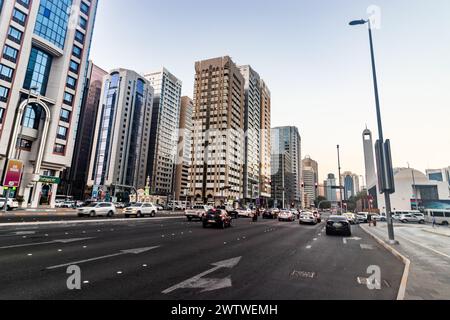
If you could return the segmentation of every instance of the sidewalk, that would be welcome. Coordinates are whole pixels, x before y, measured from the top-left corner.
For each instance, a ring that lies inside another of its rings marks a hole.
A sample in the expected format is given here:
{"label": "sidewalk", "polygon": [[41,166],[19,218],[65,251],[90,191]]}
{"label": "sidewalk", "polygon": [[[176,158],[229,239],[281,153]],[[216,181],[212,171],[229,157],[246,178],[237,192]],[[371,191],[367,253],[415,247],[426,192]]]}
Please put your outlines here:
{"label": "sidewalk", "polygon": [[[434,229],[428,226],[422,227],[418,227],[414,225],[400,225],[395,227],[394,231],[396,240],[401,244],[392,246],[396,250],[410,260],[411,264],[405,294],[405,300],[450,300],[450,237],[448,228],[442,227]],[[378,224],[378,227],[369,227],[365,225],[360,226],[363,230],[385,241],[388,239],[387,228],[386,224]]]}

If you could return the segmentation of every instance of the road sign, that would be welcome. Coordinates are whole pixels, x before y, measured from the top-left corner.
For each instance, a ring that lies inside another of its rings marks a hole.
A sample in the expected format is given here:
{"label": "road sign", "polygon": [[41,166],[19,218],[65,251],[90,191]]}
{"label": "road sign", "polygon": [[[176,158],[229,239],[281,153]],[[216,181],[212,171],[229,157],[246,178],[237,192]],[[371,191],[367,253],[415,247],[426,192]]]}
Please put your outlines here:
{"label": "road sign", "polygon": [[4,186],[15,187],[19,187],[21,182],[22,175],[23,169],[23,162],[18,160],[9,160],[8,163],[4,180],[3,184]]}
{"label": "road sign", "polygon": [[39,182],[49,184],[60,184],[61,180],[59,177],[45,176],[40,176],[39,181]]}
{"label": "road sign", "polygon": [[379,188],[380,193],[387,193],[391,194],[395,193],[395,187],[393,170],[391,153],[390,140],[388,140],[384,143],[379,140],[378,139],[375,145],[376,157],[376,163],[377,167]]}

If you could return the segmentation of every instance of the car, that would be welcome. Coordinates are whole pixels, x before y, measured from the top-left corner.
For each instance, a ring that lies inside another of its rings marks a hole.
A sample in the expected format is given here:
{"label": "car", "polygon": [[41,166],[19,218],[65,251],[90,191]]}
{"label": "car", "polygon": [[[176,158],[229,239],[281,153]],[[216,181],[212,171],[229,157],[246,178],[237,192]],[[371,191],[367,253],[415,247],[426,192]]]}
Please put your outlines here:
{"label": "car", "polygon": [[293,213],[289,210],[285,209],[282,209],[278,216],[278,220],[281,222],[282,221],[286,221],[291,222],[295,221],[295,217]]}
{"label": "car", "polygon": [[227,212],[232,218],[237,219],[238,219],[239,215],[237,210],[234,207],[230,206],[217,206],[216,209],[226,210]]}
{"label": "car", "polygon": [[191,208],[186,210],[185,213],[185,217],[189,220],[187,221],[191,221],[194,219],[198,219],[201,221],[203,217],[212,207],[211,207],[207,205],[195,205]]}
{"label": "car", "polygon": [[99,216],[106,216],[111,217],[115,215],[117,211],[116,207],[112,203],[106,202],[94,202],[89,204],[78,209],[78,215],[79,217],[88,216],[92,217]]}
{"label": "car", "polygon": [[350,237],[352,233],[351,228],[350,222],[348,220],[345,216],[341,216],[333,215],[328,218],[326,225],[326,235],[343,235],[349,237]]}
{"label": "car", "polygon": [[384,222],[387,221],[385,213],[381,213],[383,214],[378,215],[380,214],[373,215],[372,218],[372,219],[376,221],[380,221]]}
{"label": "car", "polygon": [[267,209],[263,212],[262,217],[264,219],[277,219],[278,217],[278,210],[276,209]]}
{"label": "car", "polygon": [[354,213],[349,212],[342,214],[347,218],[350,223],[350,224],[354,225],[358,223],[358,219],[356,215]]}
{"label": "car", "polygon": [[117,209],[123,209],[125,208],[125,204],[121,202],[115,202],[114,204]]}
{"label": "car", "polygon": [[357,222],[360,223],[368,223],[368,213],[364,212],[360,212],[356,214]]}
{"label": "car", "polygon": [[7,211],[9,211],[13,209],[15,209],[19,207],[19,205],[17,201],[11,198],[8,198],[7,202],[5,197],[0,197],[0,207],[3,211],[5,208],[5,202],[7,203],[6,207]]}
{"label": "car", "polygon": [[301,213],[299,221],[299,224],[309,224],[316,225],[318,222],[317,218],[314,214],[313,212],[305,211]]}
{"label": "car", "polygon": [[158,210],[157,209],[152,203],[135,203],[130,206],[124,209],[123,213],[124,213],[126,218],[127,218],[131,217],[129,216],[142,217],[146,216],[155,217]]}
{"label": "car", "polygon": [[417,213],[413,214],[404,214],[400,216],[399,221],[403,223],[416,222],[420,224],[424,224],[425,222],[425,218],[423,214],[420,214]]}
{"label": "car", "polygon": [[164,209],[164,207],[158,204],[156,205],[155,205],[158,211],[163,211]]}
{"label": "car", "polygon": [[231,227],[232,219],[228,214],[226,210],[212,208],[207,211],[205,215],[203,215],[202,220],[203,228],[206,228],[211,225],[224,229],[227,227]]}
{"label": "car", "polygon": [[244,217],[249,218],[253,217],[253,210],[249,208],[239,208],[241,209],[237,209],[238,215],[240,217]]}

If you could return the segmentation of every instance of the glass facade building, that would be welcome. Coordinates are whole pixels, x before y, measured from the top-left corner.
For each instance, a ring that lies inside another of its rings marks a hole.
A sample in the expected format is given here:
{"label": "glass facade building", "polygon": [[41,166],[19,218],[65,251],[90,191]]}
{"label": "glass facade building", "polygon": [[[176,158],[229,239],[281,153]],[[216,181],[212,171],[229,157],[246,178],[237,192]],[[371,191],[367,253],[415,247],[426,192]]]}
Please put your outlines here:
{"label": "glass facade building", "polygon": [[61,49],[64,49],[64,47],[68,26],[72,3],[72,0],[41,0],[36,22],[34,33],[49,41]]}
{"label": "glass facade building", "polygon": [[26,74],[25,81],[23,86],[25,89],[29,89],[36,86],[38,92],[42,95],[46,95],[48,80],[50,74],[52,61],[52,56],[41,50],[33,47],[31,51]]}

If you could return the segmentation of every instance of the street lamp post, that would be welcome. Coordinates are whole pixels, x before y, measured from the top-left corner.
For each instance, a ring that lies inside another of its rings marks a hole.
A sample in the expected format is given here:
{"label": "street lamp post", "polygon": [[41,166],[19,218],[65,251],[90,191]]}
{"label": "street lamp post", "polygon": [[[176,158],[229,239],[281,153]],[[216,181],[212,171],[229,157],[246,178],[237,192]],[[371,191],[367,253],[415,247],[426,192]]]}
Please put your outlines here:
{"label": "street lamp post", "polygon": [[339,181],[340,199],[340,212],[342,215],[343,211],[343,200],[342,183],[341,172],[340,155],[340,145],[337,145],[338,163],[338,169]]}
{"label": "street lamp post", "polygon": [[[371,24],[370,18],[369,20],[360,19],[362,20],[356,20],[349,23],[352,26],[368,24],[369,37],[370,45],[372,68],[375,97],[379,139],[380,144],[384,143],[383,131],[381,113],[378,88],[376,68],[374,49]],[[391,207],[390,196],[389,192],[382,190],[384,191],[386,212],[386,216],[388,229],[389,241],[392,243],[397,243],[395,240],[394,233],[393,222],[391,218]],[[384,159],[385,150],[381,146],[380,151],[380,158]],[[378,172],[378,176],[382,174],[382,172]]]}

